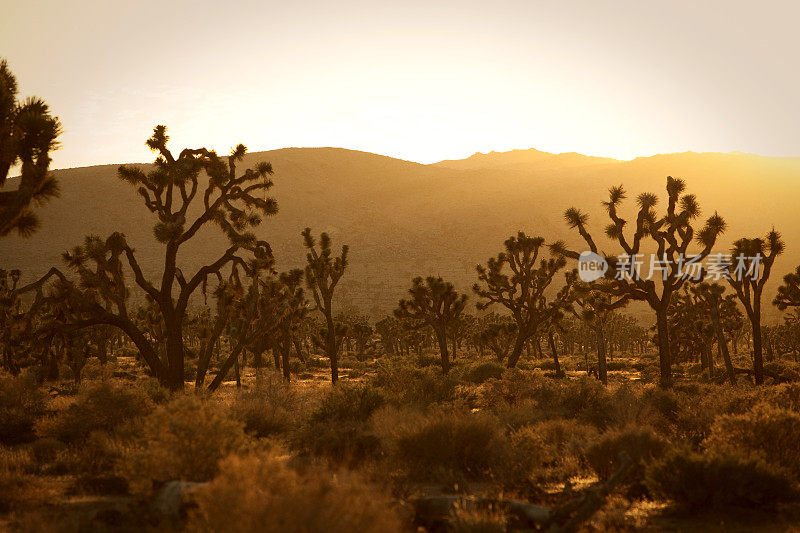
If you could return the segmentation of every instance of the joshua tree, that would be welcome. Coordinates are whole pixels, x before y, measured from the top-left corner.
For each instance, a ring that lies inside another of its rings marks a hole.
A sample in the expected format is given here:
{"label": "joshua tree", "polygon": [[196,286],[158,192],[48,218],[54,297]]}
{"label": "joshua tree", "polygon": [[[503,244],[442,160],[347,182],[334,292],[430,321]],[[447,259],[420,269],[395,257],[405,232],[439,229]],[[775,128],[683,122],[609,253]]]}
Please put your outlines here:
{"label": "joshua tree", "polygon": [[[305,247],[308,249],[305,276],[307,285],[311,290],[317,310],[323,315],[325,320],[324,341],[325,352],[330,360],[331,368],[331,380],[334,385],[338,382],[338,354],[340,343],[337,339],[337,329],[333,319],[332,302],[335,288],[344,273],[347,266],[348,246],[343,244],[340,257],[332,256],[331,239],[327,233],[321,233],[318,251],[310,228],[306,228],[302,233]],[[338,332],[341,333],[341,326]]]}
{"label": "joshua tree", "polygon": [[500,304],[508,309],[517,326],[515,341],[507,362],[509,368],[515,367],[526,343],[542,331],[551,317],[559,312],[564,303],[559,301],[548,303],[545,293],[557,272],[565,266],[565,258],[560,256],[539,260],[539,255],[545,240],[540,237],[528,237],[523,231],[505,241],[505,251],[489,259],[487,266],[478,265],[477,270],[480,283],[476,283],[473,288],[477,295],[485,300],[477,304],[478,309],[485,309],[494,304]]}
{"label": "joshua tree", "polygon": [[[569,310],[577,317],[585,322],[593,331],[596,337],[598,364],[598,377],[603,384],[607,384],[607,369],[606,348],[608,343],[605,334],[606,327],[615,311],[627,305],[630,297],[626,294],[616,297],[611,296],[613,290],[609,285],[609,281],[603,278],[590,283],[584,282],[579,279],[577,270],[566,273],[565,300],[570,303]],[[580,313],[571,305],[576,304],[580,309]]]}
{"label": "joshua tree", "polygon": [[444,281],[441,277],[437,278],[430,276],[424,280],[420,277],[414,278],[409,292],[411,299],[400,299],[395,315],[399,318],[407,319],[420,326],[428,326],[433,330],[440,348],[441,362],[443,373],[449,373],[450,365],[448,346],[448,332],[454,325],[465,308],[467,297],[457,292],[451,283]]}
{"label": "joshua tree", "polygon": [[375,324],[375,330],[380,337],[381,343],[384,347],[387,353],[391,355],[401,352],[402,348],[400,340],[402,334],[399,320],[392,316],[386,316]]}
{"label": "joshua tree", "polygon": [[307,312],[308,307],[301,284],[304,276],[303,270],[295,269],[288,272],[282,273],[276,278],[268,281],[263,292],[270,301],[262,303],[262,309],[268,310],[267,317],[274,323],[255,328],[257,332],[262,332],[265,328],[274,330],[274,337],[273,350],[277,349],[280,356],[280,367],[286,380],[290,381],[290,368],[289,361],[291,348],[296,335]]}
{"label": "joshua tree", "polygon": [[[154,283],[147,279],[124,235],[115,233],[105,240],[90,236],[84,245],[65,255],[68,265],[80,275],[80,285],[72,282],[55,268],[42,280],[54,276],[59,278],[59,292],[70,300],[81,317],[65,326],[72,331],[100,324],[116,326],[131,338],[151,372],[165,385],[175,389],[183,388],[185,350],[183,333],[190,297],[212,277],[221,278],[222,269],[241,267],[249,277],[256,277],[256,271],[272,267],[272,255],[268,243],[257,240],[249,230],[260,224],[262,217],[277,213],[277,203],[264,195],[272,187],[272,167],[267,163],[261,163],[237,176],[237,166],[247,151],[239,144],[225,161],[214,152],[204,148],[183,150],[176,158],[167,147],[166,127],[158,126],[146,144],[158,154],[153,170],[147,173],[139,167],[121,166],[118,172],[121,179],[134,186],[148,209],[159,219],[154,228],[155,238],[164,245],[164,256],[159,281]],[[205,226],[217,225],[229,239],[229,247],[214,261],[200,268],[187,277],[177,263],[180,248]],[[164,332],[163,355],[133,320],[126,308],[129,292],[125,286],[124,264],[130,268],[136,282],[157,310]],[[208,181],[201,185],[202,172],[207,175]]]}
{"label": "joshua tree", "polygon": [[514,343],[516,336],[516,322],[510,317],[492,313],[481,319],[475,335],[475,343],[482,347],[488,347],[500,363],[504,361]]}
{"label": "joshua tree", "polygon": [[753,343],[753,372],[755,384],[763,384],[764,379],[761,314],[761,298],[764,287],[770,275],[775,258],[783,252],[785,245],[779,233],[773,229],[768,234],[765,239],[757,238],[745,238],[737,240],[734,244],[731,253],[733,263],[723,275],[735,292],[743,306],[751,324]]}
{"label": "joshua tree", "polygon": [[[710,315],[714,333],[717,339],[718,351],[724,362],[728,378],[731,384],[736,385],[735,372],[727,345],[726,332],[741,327],[742,316],[736,304],[735,295],[724,295],[725,288],[721,284],[703,282],[691,288],[697,302],[701,304],[702,311]],[[703,342],[708,343],[708,338],[704,338]]]}
{"label": "joshua tree", "polygon": [[[707,219],[703,228],[696,232],[693,223],[701,211],[694,195],[684,194],[685,186],[683,180],[667,177],[666,189],[668,198],[666,213],[659,217],[654,210],[658,200],[657,195],[650,193],[640,194],[637,199],[639,209],[633,234],[629,240],[624,231],[627,221],[618,214],[618,209],[627,194],[621,185],[609,188],[609,200],[603,203],[611,221],[606,228],[606,236],[617,242],[622,249],[620,257],[605,257],[610,267],[605,276],[611,281],[606,288],[611,295],[617,297],[626,296],[631,300],[646,301],[655,313],[659,344],[660,386],[669,387],[672,381],[669,329],[667,313],[673,295],[688,281],[699,281],[689,270],[692,265],[698,265],[710,252],[718,237],[725,229],[725,221],[716,213]],[[661,273],[660,280],[644,279],[638,275],[638,263],[642,255],[642,246],[649,238],[656,246],[655,264]],[[569,227],[577,229],[591,252],[598,254],[598,248],[587,228],[588,216],[575,208],[569,208],[564,215]],[[578,259],[579,253],[565,249],[563,243],[556,243],[553,249]],[[698,253],[690,257],[688,253],[689,246],[695,239],[702,248]]]}
{"label": "joshua tree", "polygon": [[795,271],[784,276],[783,280],[784,282],[778,289],[777,294],[772,303],[777,306],[780,310],[785,310],[788,308],[795,308],[800,307],[800,266],[798,266]]}
{"label": "joshua tree", "polygon": [[17,83],[5,60],[0,60],[0,189],[5,185],[10,171],[18,166],[20,174],[17,190],[0,191],[0,236],[4,236],[15,230],[23,237],[29,236],[38,228],[38,219],[30,209],[32,203],[40,204],[59,194],[56,179],[49,175],[50,153],[58,147],[57,140],[61,132],[61,125],[58,119],[51,115],[48,105],[40,98],[30,97],[21,102],[17,102]]}

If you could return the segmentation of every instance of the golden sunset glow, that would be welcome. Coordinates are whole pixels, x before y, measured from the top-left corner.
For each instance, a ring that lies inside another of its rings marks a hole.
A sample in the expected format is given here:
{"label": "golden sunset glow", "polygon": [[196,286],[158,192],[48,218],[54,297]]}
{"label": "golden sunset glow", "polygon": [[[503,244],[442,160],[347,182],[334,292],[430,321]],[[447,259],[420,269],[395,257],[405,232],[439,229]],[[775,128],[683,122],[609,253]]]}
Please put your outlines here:
{"label": "golden sunset glow", "polygon": [[[0,50],[18,74],[24,93],[45,96],[64,122],[63,149],[54,155],[55,168],[106,162],[147,161],[150,157],[140,138],[158,122],[169,125],[172,138],[180,145],[208,145],[225,152],[235,138],[255,151],[290,146],[336,146],[373,152],[425,163],[483,152],[533,147],[555,153],[569,151],[627,159],[651,154],[685,151],[740,151],[771,155],[797,155],[800,144],[800,76],[795,68],[798,46],[795,28],[800,9],[786,2],[747,3],[743,2],[406,2],[390,4],[366,2],[103,2],[13,1],[0,23]],[[46,37],[30,38],[30,27],[38,27]]]}

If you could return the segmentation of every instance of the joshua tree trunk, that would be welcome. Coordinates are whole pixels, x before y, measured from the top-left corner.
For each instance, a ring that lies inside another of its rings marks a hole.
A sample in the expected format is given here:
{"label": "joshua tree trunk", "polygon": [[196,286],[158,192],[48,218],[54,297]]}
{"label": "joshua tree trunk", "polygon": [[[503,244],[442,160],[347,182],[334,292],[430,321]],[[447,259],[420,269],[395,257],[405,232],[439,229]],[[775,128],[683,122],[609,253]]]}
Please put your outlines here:
{"label": "joshua tree trunk", "polygon": [[548,334],[548,340],[554,362],[555,366],[556,377],[559,378],[564,377],[564,373],[560,365],[555,339],[552,330]]}
{"label": "joshua tree trunk", "polygon": [[508,358],[507,367],[510,368],[514,368],[516,365],[521,355],[524,346],[525,346],[527,339],[523,333],[519,332],[515,340],[514,346],[511,353]]}
{"label": "joshua tree trunk", "polygon": [[446,374],[450,371],[450,363],[448,349],[448,341],[446,333],[443,331],[436,332],[437,340],[439,345],[441,357],[441,364],[443,373]]}
{"label": "joshua tree trunk", "polygon": [[335,330],[335,326],[330,309],[331,302],[326,302],[326,309],[329,310],[325,315],[327,329],[325,346],[326,354],[330,360],[331,374],[331,380],[334,385],[338,382],[338,354]]}
{"label": "joshua tree trunk", "polygon": [[666,307],[664,306],[656,310],[657,318],[658,347],[659,351],[660,378],[659,385],[662,388],[670,388],[672,383],[671,362],[671,352],[668,329],[669,330]]}
{"label": "joshua tree trunk", "polygon": [[287,336],[281,344],[281,348],[282,364],[283,375],[286,381],[290,381],[290,368],[289,361],[291,346],[291,341]]}
{"label": "joshua tree trunk", "polygon": [[277,347],[278,346],[273,346],[272,350],[273,360],[275,368],[277,371],[281,371],[281,359],[279,351]]}
{"label": "joshua tree trunk", "polygon": [[755,384],[760,385],[764,383],[763,364],[763,354],[761,324],[761,318],[760,299],[755,299],[753,306],[753,311],[749,318],[751,322],[753,341],[753,371]]}
{"label": "joshua tree trunk", "polygon": [[296,353],[301,362],[305,363],[306,361],[306,357],[304,353],[303,352],[302,347],[300,341],[296,338],[294,338],[292,342],[295,348]]}
{"label": "joshua tree trunk", "polygon": [[607,373],[606,346],[602,323],[598,323],[595,327],[596,333],[598,360],[598,377],[603,384],[607,385]]}

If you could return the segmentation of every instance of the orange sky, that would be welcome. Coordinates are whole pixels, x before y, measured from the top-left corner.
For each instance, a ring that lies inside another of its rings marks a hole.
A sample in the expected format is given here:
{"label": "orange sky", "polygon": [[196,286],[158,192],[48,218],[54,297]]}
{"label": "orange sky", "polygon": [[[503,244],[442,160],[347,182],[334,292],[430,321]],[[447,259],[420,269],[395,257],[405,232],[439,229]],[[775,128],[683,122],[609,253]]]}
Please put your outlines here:
{"label": "orange sky", "polygon": [[290,146],[342,146],[423,162],[465,157],[474,152],[532,147],[553,152],[572,151],[623,158],[677,151],[745,151],[768,155],[800,155],[800,70],[798,66],[800,5],[796,2],[567,1],[547,2],[372,2],[74,1],[3,0],[0,10],[0,56],[6,57],[20,81],[22,94],[44,96],[64,123],[63,148],[55,154],[55,168],[153,159],[143,144],[155,124],[166,123],[177,146],[203,145],[223,151],[242,141],[253,151]]}

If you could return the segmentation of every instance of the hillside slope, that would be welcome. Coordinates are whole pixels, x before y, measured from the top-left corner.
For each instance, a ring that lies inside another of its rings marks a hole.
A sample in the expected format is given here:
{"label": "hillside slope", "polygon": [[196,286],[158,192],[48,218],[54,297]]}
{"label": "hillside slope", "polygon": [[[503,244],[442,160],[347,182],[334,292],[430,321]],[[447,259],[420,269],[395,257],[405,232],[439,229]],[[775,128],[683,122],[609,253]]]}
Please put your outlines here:
{"label": "hillside slope", "polygon": [[[363,152],[334,148],[289,148],[247,155],[246,165],[262,159],[271,162],[276,170],[274,193],[281,212],[264,223],[259,233],[272,244],[281,269],[303,265],[304,255],[300,233],[305,226],[332,234],[335,243],[351,244],[351,267],[342,282],[342,306],[355,306],[375,316],[390,312],[415,275],[442,275],[466,291],[475,280],[474,266],[500,251],[503,240],[520,229],[552,240],[563,239],[579,244],[563,223],[562,212],[573,204],[589,212],[595,233],[599,235],[606,223],[600,203],[610,185],[623,183],[629,192],[628,213],[634,213],[634,197],[645,190],[663,194],[666,175],[685,177],[691,192],[696,193],[706,216],[716,210],[730,222],[728,230],[718,248],[723,252],[736,237],[766,234],[773,224],[783,233],[788,245],[787,253],[776,265],[775,280],[800,262],[800,227],[794,202],[800,192],[800,158],[770,158],[746,154],[686,153],[660,155],[627,162],[572,154],[550,154],[534,150],[481,154],[462,160],[423,165]],[[0,241],[0,267],[22,269],[28,279],[60,263],[60,254],[90,233],[103,235],[122,230],[134,245],[146,270],[155,271],[161,249],[152,238],[153,219],[129,186],[116,178],[116,164],[55,171],[62,187],[62,196],[39,210],[43,227],[32,239],[7,238]],[[187,271],[215,255],[226,243],[216,231],[208,231],[189,246],[182,258]],[[604,242],[603,249],[616,253],[616,248]]]}

